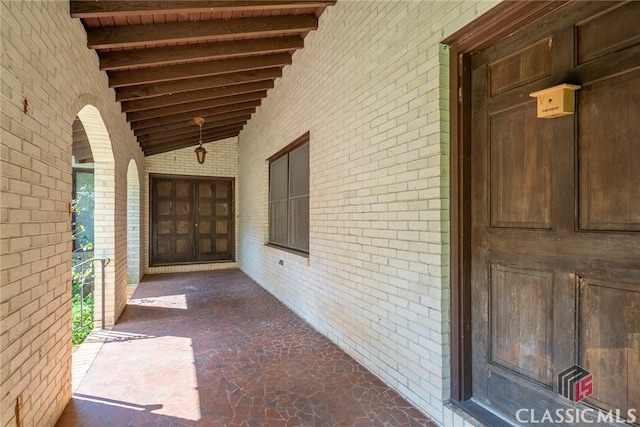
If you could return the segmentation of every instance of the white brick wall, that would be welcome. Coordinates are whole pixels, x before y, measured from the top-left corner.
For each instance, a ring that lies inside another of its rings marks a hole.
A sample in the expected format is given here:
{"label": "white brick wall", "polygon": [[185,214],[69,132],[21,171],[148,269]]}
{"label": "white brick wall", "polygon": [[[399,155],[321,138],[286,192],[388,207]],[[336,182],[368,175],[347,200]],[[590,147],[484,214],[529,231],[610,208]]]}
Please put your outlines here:
{"label": "white brick wall", "polygon": [[[80,22],[70,18],[68,1],[8,1],[0,3],[1,152],[0,241],[1,255],[0,278],[0,426],[53,426],[71,396],[71,346],[70,303],[71,237],[68,205],[71,199],[71,152],[73,119],[81,112],[97,115],[107,138],[102,141],[91,140],[95,157],[102,159],[97,166],[103,191],[103,214],[96,224],[107,238],[99,243],[102,254],[113,259],[107,273],[110,280],[107,305],[111,322],[119,315],[126,301],[126,182],[128,162],[133,159],[143,171],[144,158],[108,86],[106,74],[99,71],[97,55],[86,47],[86,34]],[[28,113],[23,112],[22,99],[28,99]]]}
{"label": "white brick wall", "polygon": [[[219,141],[202,144],[207,151],[205,162],[201,165],[197,161],[194,152],[195,146],[147,157],[145,165],[145,180],[143,185],[149,194],[149,174],[167,174],[196,176],[229,177],[235,178],[235,200],[236,204],[234,208],[236,213],[235,229],[236,243],[235,241],[236,261],[238,250],[238,198],[239,192],[238,169],[238,138],[234,137]],[[212,270],[232,268],[237,268],[237,261],[182,265],[151,267],[149,265],[150,254],[149,233],[149,196],[147,195],[144,200],[143,229],[143,240],[145,273],[153,274],[192,271]]]}
{"label": "white brick wall", "polygon": [[127,284],[138,284],[142,276],[141,261],[141,184],[140,174],[137,168],[135,161],[130,161],[127,174]]}
{"label": "white brick wall", "polygon": [[[448,104],[448,52],[439,42],[496,3],[468,1],[340,1],[322,15],[319,28],[305,39],[305,48],[294,55],[293,66],[289,66],[239,137],[241,195],[239,267],[440,424],[459,425],[464,421],[444,406],[449,396],[449,319]],[[268,164],[265,160],[306,131],[310,131],[310,252],[309,259],[266,246],[267,237]]]}

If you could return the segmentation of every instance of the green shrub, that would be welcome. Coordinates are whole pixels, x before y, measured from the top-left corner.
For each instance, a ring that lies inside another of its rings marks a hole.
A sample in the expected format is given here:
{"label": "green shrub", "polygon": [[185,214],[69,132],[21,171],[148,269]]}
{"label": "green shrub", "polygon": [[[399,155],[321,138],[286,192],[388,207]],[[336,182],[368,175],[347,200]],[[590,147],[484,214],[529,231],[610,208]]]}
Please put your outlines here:
{"label": "green shrub", "polygon": [[93,292],[86,295],[83,302],[80,294],[73,294],[72,301],[72,341],[73,345],[77,345],[83,342],[92,330],[94,325],[93,322],[93,315],[94,303]]}

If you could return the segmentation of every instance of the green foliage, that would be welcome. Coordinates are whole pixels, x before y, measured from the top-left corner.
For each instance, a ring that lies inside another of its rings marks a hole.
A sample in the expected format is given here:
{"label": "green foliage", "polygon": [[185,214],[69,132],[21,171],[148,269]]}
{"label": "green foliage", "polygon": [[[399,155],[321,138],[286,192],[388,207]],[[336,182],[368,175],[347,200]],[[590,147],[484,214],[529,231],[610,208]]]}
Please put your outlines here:
{"label": "green foliage", "polygon": [[83,300],[80,294],[73,295],[72,300],[72,344],[75,345],[82,343],[93,329],[93,312],[94,306],[93,293],[89,293]]}
{"label": "green foliage", "polygon": [[72,344],[76,345],[82,343],[93,329],[94,297],[93,292],[95,275],[93,266],[93,262],[85,262],[93,257],[93,246],[92,237],[86,231],[85,226],[78,221],[79,214],[87,209],[87,203],[83,200],[94,198],[87,191],[77,192],[76,198],[72,200],[72,210],[74,214],[74,220],[72,224],[72,239],[76,248],[72,256]]}

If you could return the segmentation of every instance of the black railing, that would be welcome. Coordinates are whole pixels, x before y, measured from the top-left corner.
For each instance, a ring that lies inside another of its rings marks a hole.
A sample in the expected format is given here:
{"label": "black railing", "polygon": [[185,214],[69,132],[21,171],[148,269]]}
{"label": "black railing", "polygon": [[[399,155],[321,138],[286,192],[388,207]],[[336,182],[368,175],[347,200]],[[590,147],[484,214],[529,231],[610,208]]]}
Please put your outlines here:
{"label": "black railing", "polygon": [[[74,332],[87,327],[93,324],[95,320],[94,296],[95,286],[95,275],[94,263],[99,261],[101,266],[100,274],[101,282],[101,327],[105,330],[105,292],[106,266],[110,263],[110,258],[92,258],[81,262],[72,266],[72,304],[79,305],[79,310],[80,322],[75,324],[72,331]],[[87,308],[90,308],[86,314],[85,312]]]}

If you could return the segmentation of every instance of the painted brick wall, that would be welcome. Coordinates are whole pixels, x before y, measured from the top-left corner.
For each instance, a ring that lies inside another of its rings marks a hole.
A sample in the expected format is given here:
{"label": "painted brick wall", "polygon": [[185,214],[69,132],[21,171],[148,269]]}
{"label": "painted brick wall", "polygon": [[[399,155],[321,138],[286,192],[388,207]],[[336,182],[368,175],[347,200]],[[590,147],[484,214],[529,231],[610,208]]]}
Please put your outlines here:
{"label": "painted brick wall", "polygon": [[[86,47],[86,34],[80,22],[70,18],[68,1],[2,1],[0,5],[1,147],[0,246],[1,250],[0,285],[0,426],[53,426],[71,396],[71,336],[70,305],[71,235],[68,205],[71,199],[71,170],[72,122],[80,112],[97,119],[100,125],[87,131],[100,136],[92,141],[95,157],[102,159],[97,171],[102,198],[96,233],[111,237],[99,243],[100,252],[113,260],[107,271],[110,283],[108,308],[112,322],[126,304],[126,227],[127,165],[133,159],[143,171],[144,158],[108,85],[106,74],[99,71],[97,56]],[[23,99],[28,100],[28,111],[23,113]]]}
{"label": "painted brick wall", "polygon": [[[147,157],[145,165],[145,194],[149,194],[149,174],[167,174],[197,176],[228,177],[235,177],[235,210],[236,214],[235,231],[236,240],[235,245],[237,261],[239,231],[237,218],[238,214],[238,199],[239,191],[238,168],[238,137],[232,137],[224,140],[202,144],[207,151],[205,162],[201,165],[197,163],[193,147]],[[237,262],[222,262],[198,264],[151,267],[149,265],[150,254],[149,249],[149,196],[146,196],[144,202],[143,240],[145,272],[150,274],[223,269],[230,268],[237,268]]]}
{"label": "painted brick wall", "polygon": [[[440,424],[461,425],[472,423],[444,406],[449,396],[449,271],[448,50],[439,42],[496,3],[488,2],[340,1],[322,15],[319,28],[305,39],[305,49],[299,52],[239,137],[240,179],[244,190],[240,196],[240,268]],[[308,130],[310,134],[310,254],[307,258],[265,246],[268,234],[268,166],[266,159]]]}

